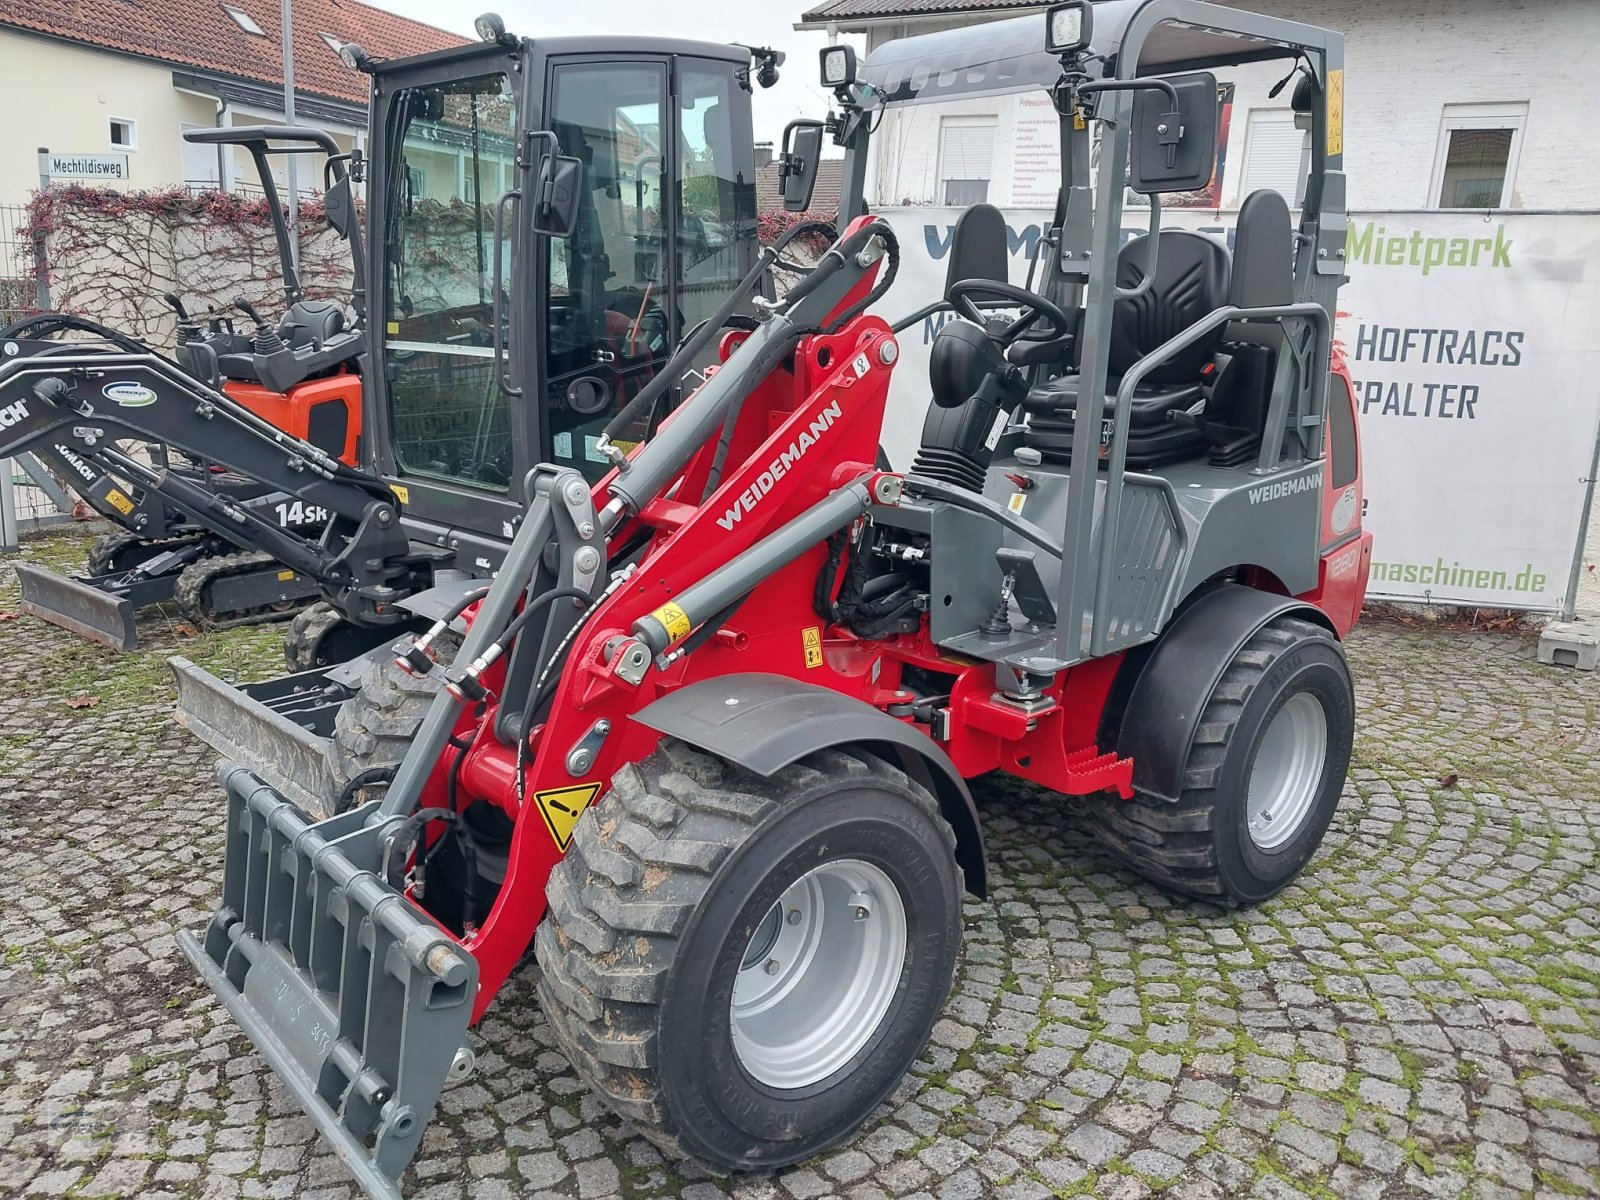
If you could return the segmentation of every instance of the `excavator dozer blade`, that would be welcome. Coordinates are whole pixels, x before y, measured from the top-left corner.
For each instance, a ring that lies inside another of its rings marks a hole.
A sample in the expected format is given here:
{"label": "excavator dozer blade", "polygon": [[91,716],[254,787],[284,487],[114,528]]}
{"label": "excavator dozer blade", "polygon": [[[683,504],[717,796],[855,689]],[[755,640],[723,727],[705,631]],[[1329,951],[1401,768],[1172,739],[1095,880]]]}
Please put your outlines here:
{"label": "excavator dozer blade", "polygon": [[133,606],[129,599],[109,593],[84,582],[27,562],[13,563],[21,586],[21,605],[24,611],[93,641],[119,651],[130,651],[139,645]]}
{"label": "excavator dozer blade", "polygon": [[[333,789],[326,758],[327,737],[275,710],[251,694],[220,679],[181,656],[170,658],[177,689],[176,721],[220,753],[222,760],[244,764],[303,812],[318,820],[331,815]],[[314,686],[321,674],[309,672],[302,692],[296,692],[301,677],[293,676],[254,689],[272,688],[291,698],[297,695],[315,696]]]}
{"label": "excavator dozer blade", "polygon": [[228,803],[222,901],[202,936],[179,932],[180,947],[370,1197],[399,1200],[398,1179],[414,1155],[445,1082],[466,1077],[474,1062],[466,1033],[477,987],[477,960],[383,878],[385,857],[405,818],[381,816],[373,804],[316,824],[245,768],[227,763],[219,771]]}

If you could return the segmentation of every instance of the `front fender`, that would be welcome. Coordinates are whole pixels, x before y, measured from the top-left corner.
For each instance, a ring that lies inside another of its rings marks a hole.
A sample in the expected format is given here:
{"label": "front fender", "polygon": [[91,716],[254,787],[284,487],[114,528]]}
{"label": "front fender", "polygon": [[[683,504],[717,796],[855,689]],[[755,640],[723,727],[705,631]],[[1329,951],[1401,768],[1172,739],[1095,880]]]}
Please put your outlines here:
{"label": "front fender", "polygon": [[986,897],[986,865],[982,831],[969,788],[947,755],[924,733],[855,698],[779,675],[744,673],[707,680],[676,690],[633,715],[634,721],[716,755],[763,776],[770,776],[806,755],[827,748],[855,746],[897,765],[934,794],[957,839],[956,857],[969,891],[980,898]]}

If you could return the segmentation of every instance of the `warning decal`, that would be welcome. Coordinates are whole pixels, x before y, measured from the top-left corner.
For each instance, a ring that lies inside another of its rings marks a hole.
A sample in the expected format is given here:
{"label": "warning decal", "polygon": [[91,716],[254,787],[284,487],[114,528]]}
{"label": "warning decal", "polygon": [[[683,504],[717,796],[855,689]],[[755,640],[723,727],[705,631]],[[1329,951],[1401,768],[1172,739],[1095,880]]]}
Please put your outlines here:
{"label": "warning decal", "polygon": [[1343,82],[1343,68],[1329,70],[1327,84],[1327,155],[1342,155],[1342,122],[1344,91]]}
{"label": "warning decal", "polygon": [[802,629],[805,666],[809,669],[820,668],[823,664],[822,644],[820,627],[813,626]]}
{"label": "warning decal", "polygon": [[560,849],[565,852],[569,845],[577,821],[599,793],[601,785],[594,783],[537,792],[534,799],[546,825]]}
{"label": "warning decal", "polygon": [[106,499],[110,504],[125,515],[132,512],[135,506],[133,501],[113,486],[106,494]]}
{"label": "warning decal", "polygon": [[664,627],[671,642],[676,642],[687,636],[691,632],[692,624],[688,616],[680,606],[669,602],[656,610],[652,615]]}

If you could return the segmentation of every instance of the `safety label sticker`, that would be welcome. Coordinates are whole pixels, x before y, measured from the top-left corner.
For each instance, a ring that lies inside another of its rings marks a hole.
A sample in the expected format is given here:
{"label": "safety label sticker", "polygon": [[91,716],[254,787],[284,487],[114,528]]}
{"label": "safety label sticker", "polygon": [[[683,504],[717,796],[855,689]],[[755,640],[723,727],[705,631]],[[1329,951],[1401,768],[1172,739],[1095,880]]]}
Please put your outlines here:
{"label": "safety label sticker", "polygon": [[822,640],[820,627],[816,626],[803,628],[802,634],[805,664],[807,669],[820,668],[823,664]]}
{"label": "safety label sticker", "polygon": [[601,784],[594,783],[536,792],[534,800],[549,831],[560,849],[565,852],[569,846],[577,821],[599,793]]}
{"label": "safety label sticker", "polygon": [[692,629],[692,623],[686,613],[679,605],[669,602],[656,610],[652,615],[664,628],[671,642],[676,642],[689,635]]}

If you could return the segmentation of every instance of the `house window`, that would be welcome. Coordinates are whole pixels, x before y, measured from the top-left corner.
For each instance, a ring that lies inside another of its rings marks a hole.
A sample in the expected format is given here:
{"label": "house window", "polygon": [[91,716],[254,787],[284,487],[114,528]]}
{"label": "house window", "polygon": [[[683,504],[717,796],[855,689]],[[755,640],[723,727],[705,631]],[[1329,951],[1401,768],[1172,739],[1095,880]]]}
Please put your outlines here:
{"label": "house window", "polygon": [[941,119],[940,138],[940,180],[941,200],[944,205],[965,207],[987,202],[993,171],[993,152],[998,120],[991,116],[967,117],[952,116]]}
{"label": "house window", "polygon": [[1481,105],[1476,103],[1444,106],[1432,191],[1434,206],[1441,209],[1490,209],[1508,207],[1515,179],[1521,136],[1527,113],[1527,103]]}
{"label": "house window", "polygon": [[344,44],[341,40],[329,33],[323,32],[318,35],[330,49],[337,56],[340,52]]}
{"label": "house window", "polygon": [[261,25],[246,11],[233,5],[223,4],[221,8],[241,30],[253,36],[266,37],[265,32]]}
{"label": "house window", "polygon": [[1256,109],[1249,112],[1246,140],[1241,200],[1258,190],[1269,189],[1278,192],[1292,206],[1298,207],[1303,201],[1306,183],[1310,168],[1310,144],[1308,131],[1296,127],[1293,111],[1287,109]]}
{"label": "house window", "polygon": [[112,149],[130,151],[137,149],[137,123],[130,119],[111,117],[109,121],[109,142]]}

